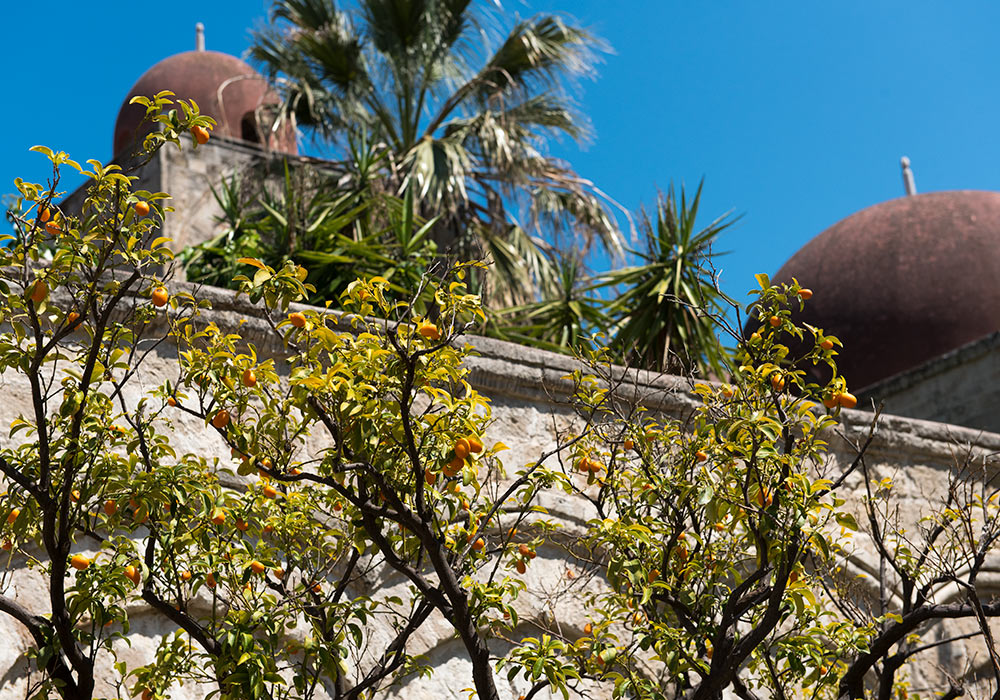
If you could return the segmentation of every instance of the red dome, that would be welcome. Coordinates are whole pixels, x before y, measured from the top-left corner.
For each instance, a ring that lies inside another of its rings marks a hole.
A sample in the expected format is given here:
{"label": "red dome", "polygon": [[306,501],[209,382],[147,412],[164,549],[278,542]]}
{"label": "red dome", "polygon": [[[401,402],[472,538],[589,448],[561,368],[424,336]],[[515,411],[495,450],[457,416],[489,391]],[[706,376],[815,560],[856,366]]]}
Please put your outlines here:
{"label": "red dome", "polygon": [[908,196],[871,206],[833,225],[796,253],[776,274],[775,282],[788,282],[794,277],[815,292],[800,319],[839,337],[845,345],[837,365],[852,387],[859,389],[924,362],[1000,329],[1000,193],[977,191],[953,191]]}
{"label": "red dome", "polygon": [[[113,147],[115,156],[124,153],[140,135],[139,130],[145,111],[141,106],[128,103],[136,95],[151,96],[163,90],[170,90],[179,98],[196,100],[201,112],[217,120],[213,134],[256,143],[261,143],[254,115],[257,107],[278,103],[278,98],[268,87],[265,79],[246,63],[230,55],[212,51],[191,51],[178,54],[162,60],[147,71],[130,90],[119,113],[115,126]],[[287,125],[276,136],[269,139],[268,148],[289,153],[298,153],[293,130]]]}

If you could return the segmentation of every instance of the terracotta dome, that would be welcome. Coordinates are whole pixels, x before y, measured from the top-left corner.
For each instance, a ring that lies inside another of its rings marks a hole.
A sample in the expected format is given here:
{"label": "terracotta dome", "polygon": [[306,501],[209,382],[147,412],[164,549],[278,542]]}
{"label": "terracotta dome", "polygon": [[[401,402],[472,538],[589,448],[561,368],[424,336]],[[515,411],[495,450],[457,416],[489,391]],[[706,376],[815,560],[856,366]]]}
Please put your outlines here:
{"label": "terracotta dome", "polygon": [[[166,58],[149,69],[131,88],[119,112],[115,127],[113,147],[116,157],[131,147],[139,132],[145,112],[141,106],[128,104],[132,97],[139,95],[150,96],[164,90],[170,90],[180,98],[194,99],[202,112],[214,118],[217,123],[213,133],[258,144],[262,141],[253,115],[260,105],[277,104],[278,98],[268,87],[264,78],[251,67],[236,57],[213,51],[189,51]],[[269,140],[268,148],[289,153],[298,153],[292,127],[286,127]]]}
{"label": "terracotta dome", "polygon": [[1000,329],[1000,193],[979,191],[952,191],[909,196],[874,205],[844,219],[814,238],[785,264],[774,277],[775,282],[787,282],[794,278],[815,292],[801,319],[839,337],[846,346],[838,359],[840,371],[857,390],[922,363]]}

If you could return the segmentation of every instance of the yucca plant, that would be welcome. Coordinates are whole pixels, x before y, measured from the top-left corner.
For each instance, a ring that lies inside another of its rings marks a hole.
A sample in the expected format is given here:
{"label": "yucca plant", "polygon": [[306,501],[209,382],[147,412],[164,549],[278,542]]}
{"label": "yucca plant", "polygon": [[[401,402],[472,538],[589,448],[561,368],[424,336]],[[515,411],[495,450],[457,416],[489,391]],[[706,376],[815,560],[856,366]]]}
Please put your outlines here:
{"label": "yucca plant", "polygon": [[428,233],[435,220],[425,221],[415,215],[412,193],[400,198],[371,187],[362,168],[353,168],[348,173],[319,171],[300,163],[293,168],[286,161],[281,178],[251,177],[257,185],[250,192],[239,175],[234,175],[213,192],[222,212],[223,232],[213,240],[184,251],[182,258],[189,280],[220,286],[231,286],[234,275],[253,273],[241,260],[253,257],[276,269],[289,260],[307,269],[308,281],[315,289],[310,302],[337,301],[341,293],[359,276],[381,276],[404,296],[417,289],[435,254],[435,246]]}
{"label": "yucca plant", "polygon": [[605,310],[606,302],[595,294],[594,280],[587,275],[579,256],[570,254],[562,257],[555,264],[559,272],[553,292],[538,301],[507,308],[497,312],[495,322],[486,329],[488,333],[500,338],[557,352],[569,353],[591,348],[594,334],[607,331],[612,323]]}
{"label": "yucca plant", "polygon": [[732,302],[717,286],[710,263],[719,235],[736,221],[728,212],[701,229],[696,223],[703,183],[689,202],[682,186],[679,201],[672,185],[665,195],[659,194],[653,218],[644,210],[640,212],[638,226],[644,246],[642,250],[630,251],[641,259],[641,264],[606,273],[601,286],[613,286],[621,290],[608,309],[616,327],[614,345],[628,363],[655,371],[686,372],[696,369],[722,377],[724,370],[724,350],[715,335],[716,324],[710,316],[724,314]]}

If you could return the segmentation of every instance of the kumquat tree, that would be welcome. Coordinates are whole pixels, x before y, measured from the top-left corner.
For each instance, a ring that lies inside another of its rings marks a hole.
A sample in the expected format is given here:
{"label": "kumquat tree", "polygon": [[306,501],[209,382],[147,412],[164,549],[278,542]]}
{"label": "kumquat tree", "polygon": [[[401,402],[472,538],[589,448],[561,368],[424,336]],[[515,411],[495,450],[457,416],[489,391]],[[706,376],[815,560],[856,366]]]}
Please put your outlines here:
{"label": "kumquat tree", "polygon": [[[53,162],[54,176],[46,187],[18,181],[19,197],[9,215],[15,230],[0,250],[0,374],[26,398],[0,450],[0,540],[6,554],[0,582],[0,610],[30,636],[28,698],[169,697],[184,683],[219,699],[361,699],[402,693],[411,679],[440,673],[424,655],[430,627],[449,630],[467,658],[468,677],[440,680],[485,700],[505,698],[504,674],[533,697],[710,698],[897,698],[997,691],[1000,667],[989,622],[1000,610],[979,585],[1000,535],[995,468],[970,450],[927,507],[911,509],[886,473],[866,458],[879,421],[841,420],[857,402],[836,370],[837,338],[794,322],[793,308],[812,294],[797,284],[775,287],[763,275],[750,311],[760,327],[742,341],[726,383],[695,384],[677,416],[643,403],[637,375],[611,366],[600,348],[571,375],[579,418],[524,464],[503,466],[504,444],[490,439],[491,403],[472,386],[464,332],[484,318],[479,297],[466,288],[473,261],[425,275],[412,299],[398,298],[385,278],[356,280],[341,295],[345,313],[293,305],[310,292],[305,271],[291,262],[277,269],[250,257],[235,284],[276,353],[213,321],[205,291],[170,281],[171,253],[156,229],[168,211],[166,194],[135,190],[134,175],[90,161],[89,171],[62,154],[39,148]],[[582,627],[542,616],[521,620],[518,598],[533,579],[523,577],[540,547],[561,548],[589,567],[578,588],[588,620]],[[212,123],[191,104],[165,93],[140,101],[160,128],[145,140],[140,162],[167,144],[206,143]],[[931,688],[924,670],[942,646],[973,643],[967,670]],[[162,622],[156,650],[140,661],[125,652],[138,610]],[[79,216],[55,205],[63,168],[81,171],[92,181]],[[572,532],[549,519],[542,504],[547,495],[569,496],[584,516]],[[830,368],[827,382],[810,380],[810,365]],[[193,429],[210,439],[184,441]]]}
{"label": "kumquat tree", "polygon": [[[855,423],[849,441],[839,425],[840,412],[858,402],[836,370],[837,338],[793,322],[791,308],[805,304],[813,292],[796,284],[775,287],[764,274],[749,313],[760,325],[746,340],[730,328],[739,348],[727,383],[691,383],[697,402],[682,419],[665,419],[646,410],[609,364],[591,376],[579,375],[578,400],[587,425],[566,463],[590,474],[586,487],[576,489],[594,513],[585,542],[604,585],[592,594],[589,620],[580,637],[557,644],[565,660],[586,679],[610,686],[616,698],[721,698],[725,692],[743,698],[837,697],[856,698],[957,697],[968,687],[992,694],[1000,687],[1000,669],[988,620],[1000,614],[1000,601],[981,599],[976,587],[1000,534],[995,470],[987,457],[968,451],[934,497],[910,511],[893,490],[892,478],[871,465],[865,456],[875,436],[879,415]],[[980,643],[978,664],[970,663],[962,674],[939,673],[939,686],[915,686],[913,671],[934,667],[940,647],[970,640]],[[815,365],[828,367],[829,382],[818,384],[805,369]],[[832,439],[848,445],[846,458],[834,459],[828,448]],[[541,647],[538,639],[514,652],[514,658],[527,658]],[[602,368],[600,351],[591,366]],[[972,627],[949,622],[966,618]]]}
{"label": "kumquat tree", "polygon": [[[177,683],[196,682],[221,698],[371,698],[407,675],[430,672],[412,650],[412,637],[434,613],[448,621],[472,661],[470,684],[480,697],[498,697],[488,639],[494,629],[517,624],[513,603],[544,524],[515,533],[539,492],[556,478],[543,464],[546,454],[515,474],[506,475],[496,455],[505,446],[482,441],[490,416],[488,402],[469,385],[456,336],[481,313],[478,297],[464,292],[466,265],[438,280],[426,279],[426,308],[387,298],[387,280],[378,278],[349,285],[343,302],[357,312],[345,318],[314,310],[288,310],[306,291],[304,271],[291,263],[278,271],[252,259],[255,276],[236,280],[288,352],[282,364],[260,357],[253,346],[200,317],[207,303],[169,286],[170,253],[155,227],[165,214],[165,194],[131,190],[135,179],[113,167],[85,170],[62,154],[47,151],[56,172],[49,187],[18,182],[21,196],[11,214],[16,233],[1,251],[2,372],[26,383],[32,410],[15,418],[0,463],[7,489],[3,496],[3,545],[8,557],[0,609],[30,633],[33,674],[29,697],[78,699],[129,694],[147,699],[166,698]],[[210,125],[193,104],[177,101],[180,111],[162,112],[173,100],[165,93],[143,102],[162,129],[145,140],[143,157],[188,132],[201,144]],[[178,631],[163,637],[152,662],[134,667],[118,659],[136,603],[154,611]],[[93,179],[81,216],[66,215],[54,205],[61,168],[69,166]],[[179,453],[172,441],[174,423],[191,419],[216,435],[223,454]],[[144,374],[144,363],[165,342],[177,346],[174,378]],[[8,592],[15,574],[46,594],[31,607]],[[381,589],[373,582],[394,572],[403,584]],[[317,447],[310,453],[301,445],[308,437]]]}

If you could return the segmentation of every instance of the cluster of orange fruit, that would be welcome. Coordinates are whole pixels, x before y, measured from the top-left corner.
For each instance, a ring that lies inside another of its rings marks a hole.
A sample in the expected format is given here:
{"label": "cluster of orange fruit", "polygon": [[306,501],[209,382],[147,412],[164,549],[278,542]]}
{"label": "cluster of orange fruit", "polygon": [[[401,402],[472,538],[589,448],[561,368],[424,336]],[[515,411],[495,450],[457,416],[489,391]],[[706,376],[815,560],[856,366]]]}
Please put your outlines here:
{"label": "cluster of orange fruit", "polygon": [[519,557],[515,563],[515,567],[519,574],[524,574],[526,571],[527,562],[537,557],[537,553],[526,544],[522,543],[518,548]]}
{"label": "cluster of orange fruit", "polygon": [[[457,476],[465,464],[466,460],[472,454],[477,454],[483,451],[484,446],[481,440],[475,435],[467,435],[469,436],[458,438],[454,443],[452,451],[453,456],[441,470],[444,475],[449,478]],[[429,470],[427,474],[433,474]],[[433,484],[433,480],[429,483]]]}
{"label": "cluster of orange fruit", "polygon": [[827,408],[832,409],[838,407],[851,409],[857,405],[857,400],[856,396],[846,391],[836,391],[828,397],[824,399],[823,403]]}
{"label": "cluster of orange fruit", "polygon": [[592,459],[588,456],[583,456],[578,460],[577,465],[578,470],[584,473],[589,473],[594,474],[598,473],[603,469],[603,465],[599,461]]}

